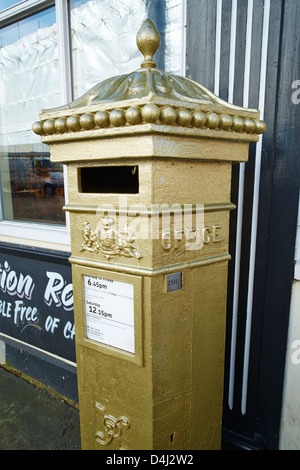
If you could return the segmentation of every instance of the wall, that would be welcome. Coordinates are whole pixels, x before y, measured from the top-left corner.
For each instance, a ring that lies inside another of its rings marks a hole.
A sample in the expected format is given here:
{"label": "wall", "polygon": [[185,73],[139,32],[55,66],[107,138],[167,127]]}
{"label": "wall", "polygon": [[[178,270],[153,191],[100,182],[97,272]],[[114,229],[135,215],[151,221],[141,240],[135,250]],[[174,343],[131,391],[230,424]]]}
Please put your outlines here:
{"label": "wall", "polygon": [[73,301],[73,291],[71,275],[71,268],[68,261],[69,254],[56,252],[29,247],[0,243],[0,364],[18,370],[72,400],[77,401],[77,387]]}
{"label": "wall", "polygon": [[300,362],[300,318],[299,314],[300,308],[300,280],[295,280],[293,286],[291,306],[289,335],[287,347],[286,366],[284,389],[280,439],[280,450],[300,450]]}
{"label": "wall", "polygon": [[298,214],[297,234],[295,256],[295,279],[293,283],[291,303],[289,330],[287,346],[284,387],[282,413],[280,435],[280,450],[300,450],[300,358],[300,268],[300,205],[299,203]]}
{"label": "wall", "polygon": [[222,98],[238,105],[260,109],[262,118],[267,122],[268,129],[259,143],[250,147],[249,162],[233,167],[233,181],[231,199],[237,206],[237,210],[231,213],[229,277],[227,314],[228,318],[224,391],[223,428],[225,441],[249,448],[278,449],[281,418],[282,399],[292,287],[294,276],[294,254],[299,192],[299,113],[300,107],[299,30],[300,0],[188,0],[187,5],[186,45],[187,49],[187,76],[207,87]]}

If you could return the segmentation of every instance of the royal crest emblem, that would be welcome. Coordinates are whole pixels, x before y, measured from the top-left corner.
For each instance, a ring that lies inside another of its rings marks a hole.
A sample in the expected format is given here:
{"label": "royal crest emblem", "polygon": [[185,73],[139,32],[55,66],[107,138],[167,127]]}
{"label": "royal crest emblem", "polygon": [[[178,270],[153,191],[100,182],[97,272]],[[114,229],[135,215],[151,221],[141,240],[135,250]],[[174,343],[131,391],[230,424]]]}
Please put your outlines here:
{"label": "royal crest emblem", "polygon": [[135,236],[134,231],[131,227],[125,226],[123,230],[119,231],[115,224],[115,219],[107,215],[101,219],[95,230],[88,220],[83,222],[82,233],[84,242],[81,246],[80,251],[88,251],[96,253],[103,253],[107,259],[111,259],[113,256],[117,255],[141,259],[142,255],[141,251],[135,243]]}

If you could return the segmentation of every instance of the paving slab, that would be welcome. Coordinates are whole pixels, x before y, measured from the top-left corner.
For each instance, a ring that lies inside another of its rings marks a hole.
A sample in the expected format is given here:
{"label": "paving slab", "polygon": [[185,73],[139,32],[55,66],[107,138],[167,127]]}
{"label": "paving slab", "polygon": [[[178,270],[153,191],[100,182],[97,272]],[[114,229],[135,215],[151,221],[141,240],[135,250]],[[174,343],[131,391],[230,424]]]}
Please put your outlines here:
{"label": "paving slab", "polygon": [[80,436],[79,411],[74,407],[47,391],[34,385],[6,370],[0,366],[0,450],[80,450]]}

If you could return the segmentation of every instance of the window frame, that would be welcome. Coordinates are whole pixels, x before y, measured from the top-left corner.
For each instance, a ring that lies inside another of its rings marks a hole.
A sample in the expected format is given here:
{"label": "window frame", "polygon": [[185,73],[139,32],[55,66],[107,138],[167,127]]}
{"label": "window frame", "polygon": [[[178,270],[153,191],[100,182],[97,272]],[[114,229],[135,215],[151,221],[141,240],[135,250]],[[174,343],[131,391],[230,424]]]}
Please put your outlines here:
{"label": "window frame", "polygon": [[9,7],[1,12],[0,13],[0,28],[6,26],[38,12],[45,9],[55,5],[57,2],[57,0],[20,0],[19,3],[13,6]]}
{"label": "window frame", "polygon": [[[20,3],[8,8],[0,13],[0,28],[7,26],[50,7],[55,6],[57,34],[58,60],[58,67],[60,91],[60,104],[63,105],[73,100],[71,65],[70,30],[68,0],[21,0]],[[0,241],[7,241],[10,237],[17,243],[20,239],[20,243],[33,246],[43,246],[65,251],[70,251],[70,229],[69,214],[66,212],[66,221],[65,225],[59,226],[34,222],[8,221],[3,219],[2,200],[2,192],[0,195],[1,202],[0,219]],[[67,178],[66,165],[63,165],[65,203],[67,204],[68,200],[67,187]]]}

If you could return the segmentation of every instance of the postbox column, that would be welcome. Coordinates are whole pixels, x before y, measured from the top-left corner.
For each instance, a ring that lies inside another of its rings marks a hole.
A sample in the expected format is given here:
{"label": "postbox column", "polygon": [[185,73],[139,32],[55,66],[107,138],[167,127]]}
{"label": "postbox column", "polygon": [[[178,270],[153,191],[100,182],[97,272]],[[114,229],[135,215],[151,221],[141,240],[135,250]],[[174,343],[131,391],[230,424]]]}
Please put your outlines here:
{"label": "postbox column", "polygon": [[[209,162],[201,157],[208,153],[203,142],[201,146],[195,142],[189,153],[183,154],[180,145],[169,158],[156,156],[162,144],[155,144],[152,151],[154,155],[132,159],[130,150],[124,151],[120,160],[106,157],[100,146],[94,154],[95,161],[88,165],[83,160],[69,166],[68,180],[72,182],[70,203],[66,208],[70,213],[72,230],[72,262],[74,294],[79,391],[83,447],[89,449],[164,449],[219,448],[221,432],[225,322],[228,250],[229,213],[234,207],[230,201],[231,162],[214,160]],[[101,194],[101,204],[93,204],[100,198],[98,193],[81,191],[86,167],[98,173],[131,168],[138,173],[138,184],[134,194]],[[82,155],[86,142],[67,144],[70,155]],[[66,147],[60,145],[52,148],[52,158],[56,160],[66,156]],[[246,147],[240,147],[239,158],[247,158]],[[120,149],[111,142],[110,157]],[[190,204],[192,187],[194,203]],[[170,150],[175,146],[170,137]],[[137,143],[132,139],[133,148]]]}

